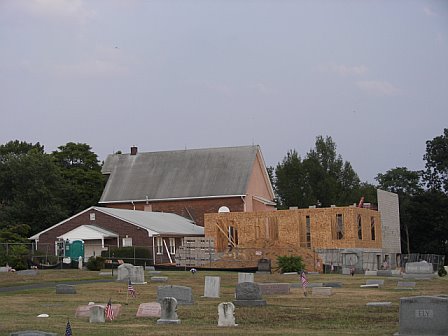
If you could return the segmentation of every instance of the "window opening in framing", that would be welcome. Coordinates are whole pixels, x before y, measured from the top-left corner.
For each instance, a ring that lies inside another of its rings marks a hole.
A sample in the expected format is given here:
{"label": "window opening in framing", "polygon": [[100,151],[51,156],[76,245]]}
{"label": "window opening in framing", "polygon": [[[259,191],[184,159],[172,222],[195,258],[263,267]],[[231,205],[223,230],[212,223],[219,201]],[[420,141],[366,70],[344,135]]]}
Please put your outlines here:
{"label": "window opening in framing", "polygon": [[373,217],[371,217],[371,240],[375,240],[376,239],[375,232],[375,218]]}
{"label": "window opening in framing", "polygon": [[344,228],[343,215],[341,214],[336,214],[336,239],[338,240],[342,240],[344,237]]}
{"label": "window opening in framing", "polygon": [[362,218],[360,214],[357,215],[358,231],[358,239],[361,240],[362,240]]}
{"label": "window opening in framing", "polygon": [[307,248],[310,248],[311,246],[311,224],[310,217],[308,214],[306,217],[306,244]]}

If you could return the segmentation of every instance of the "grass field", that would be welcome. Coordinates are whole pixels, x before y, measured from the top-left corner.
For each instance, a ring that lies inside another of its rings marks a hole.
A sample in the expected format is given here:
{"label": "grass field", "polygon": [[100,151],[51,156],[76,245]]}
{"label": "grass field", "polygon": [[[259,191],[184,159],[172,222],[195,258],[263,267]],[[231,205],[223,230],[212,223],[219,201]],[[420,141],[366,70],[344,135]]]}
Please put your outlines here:
{"label": "grass field", "polygon": [[[348,276],[342,275],[309,275],[309,282],[342,282],[343,288],[333,288],[334,295],[327,298],[304,296],[300,288],[292,288],[290,295],[275,295],[263,296],[267,301],[267,307],[237,307],[235,311],[235,319],[238,326],[233,328],[217,327],[217,307],[220,302],[233,301],[238,276],[237,272],[215,272],[201,271],[194,275],[184,271],[164,271],[162,275],[169,277],[168,283],[161,284],[149,283],[149,276],[145,274],[148,284],[134,286],[138,294],[137,298],[126,300],[127,283],[120,282],[76,284],[77,295],[56,295],[54,284],[69,281],[113,278],[109,276],[100,276],[98,272],[71,270],[40,270],[37,276],[28,276],[11,273],[0,273],[0,287],[6,287],[39,283],[48,283],[50,287],[7,292],[0,292],[0,335],[9,335],[10,332],[24,330],[38,330],[54,332],[64,336],[66,321],[70,319],[73,335],[118,335],[279,335],[391,335],[399,329],[399,297],[426,295],[448,294],[448,277],[435,279],[430,281],[418,281],[415,290],[395,290],[399,278],[377,278],[385,280],[385,285],[379,289],[361,289],[360,285],[365,284],[367,277],[363,275]],[[157,318],[137,318],[136,313],[140,303],[156,301],[157,293],[157,286],[168,284],[188,286],[193,290],[195,305],[179,306],[177,311],[181,325],[156,325]],[[89,302],[106,303],[110,297],[113,304],[122,304],[121,314],[116,320],[102,324],[90,324],[87,318],[75,318],[76,308]],[[221,276],[221,297],[217,299],[203,298],[205,275]],[[298,275],[267,274],[255,274],[255,282],[298,282]],[[392,307],[367,307],[365,303],[374,301],[391,301]],[[49,318],[37,318],[40,313],[47,313]]]}

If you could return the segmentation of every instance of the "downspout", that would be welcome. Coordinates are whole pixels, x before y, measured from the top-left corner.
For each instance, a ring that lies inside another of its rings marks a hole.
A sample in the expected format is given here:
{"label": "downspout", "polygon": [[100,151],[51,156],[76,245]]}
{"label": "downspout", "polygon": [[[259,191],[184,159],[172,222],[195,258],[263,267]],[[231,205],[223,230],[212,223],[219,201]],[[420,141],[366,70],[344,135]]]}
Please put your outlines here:
{"label": "downspout", "polygon": [[243,208],[243,212],[246,212],[246,207],[245,196],[240,196],[242,201],[244,205]]}
{"label": "downspout", "polygon": [[155,267],[156,263],[156,259],[155,255],[156,257],[155,250],[155,240],[154,238],[156,237],[152,236],[152,240],[153,244],[152,246],[153,254],[153,264]]}
{"label": "downspout", "polygon": [[131,203],[133,206],[133,210],[135,210],[135,205],[133,201],[131,201]]}

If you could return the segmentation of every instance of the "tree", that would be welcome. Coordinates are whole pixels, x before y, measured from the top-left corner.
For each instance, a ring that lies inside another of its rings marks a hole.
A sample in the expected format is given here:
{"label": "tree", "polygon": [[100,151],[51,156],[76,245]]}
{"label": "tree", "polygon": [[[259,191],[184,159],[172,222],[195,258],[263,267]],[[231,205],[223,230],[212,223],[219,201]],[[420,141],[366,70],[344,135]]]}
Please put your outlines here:
{"label": "tree", "polygon": [[67,194],[65,196],[69,214],[72,215],[89,207],[98,203],[104,186],[105,180],[101,172],[101,168],[96,154],[91,151],[91,147],[87,144],[69,142],[65,145],[58,147],[58,150],[53,152],[52,155],[55,163],[60,167],[62,176],[68,186]]}
{"label": "tree", "polygon": [[44,153],[38,148],[32,148],[26,153],[10,153],[3,156],[3,160],[0,165],[0,184],[2,187],[0,193],[1,200],[0,213],[0,222],[2,227],[9,227],[20,224],[25,224],[31,227],[31,233],[36,233],[56,223],[64,218],[67,214],[64,208],[65,204],[63,197],[66,189],[66,185],[60,174],[60,171],[49,155]]}
{"label": "tree", "polygon": [[300,156],[298,154],[295,150],[290,150],[282,162],[278,164],[275,170],[274,187],[276,193],[278,197],[279,204],[277,205],[281,208],[287,208],[290,206],[297,206],[301,207],[308,206],[308,197],[310,193],[305,178],[305,174]]}
{"label": "tree", "polygon": [[424,156],[426,170],[424,175],[424,179],[429,189],[441,191],[447,194],[448,192],[448,128],[444,128],[444,134],[426,142],[426,153]]}
{"label": "tree", "polygon": [[336,153],[336,146],[331,137],[326,137],[318,136],[316,139],[315,148],[310,150],[303,161],[294,149],[289,151],[283,161],[276,166],[275,173],[274,184],[276,192],[279,198],[281,208],[286,208],[290,206],[307,207],[310,205],[325,206],[329,206],[333,204],[338,204],[345,205],[359,200],[359,195],[361,192],[361,184],[358,176],[349,162],[343,160],[341,156]]}

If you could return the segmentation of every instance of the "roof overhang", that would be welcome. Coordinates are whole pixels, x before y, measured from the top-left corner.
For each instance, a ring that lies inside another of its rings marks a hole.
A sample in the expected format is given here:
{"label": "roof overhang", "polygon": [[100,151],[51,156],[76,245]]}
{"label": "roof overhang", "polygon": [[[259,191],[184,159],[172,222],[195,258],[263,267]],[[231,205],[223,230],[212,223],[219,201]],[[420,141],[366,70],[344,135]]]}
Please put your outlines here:
{"label": "roof overhang", "polygon": [[78,227],[61,235],[57,237],[58,239],[69,240],[103,240],[109,238],[117,238],[118,234],[93,225],[82,225]]}
{"label": "roof overhang", "polygon": [[107,201],[100,201],[99,204],[106,204],[121,203],[142,202],[148,202],[169,201],[189,200],[196,199],[212,199],[227,198],[244,197],[247,195],[218,195],[216,196],[206,196],[190,197],[168,198],[163,198],[155,199],[149,198],[141,199],[129,200]]}
{"label": "roof overhang", "polygon": [[253,196],[253,200],[254,199],[266,205],[269,205],[276,206],[276,203],[270,200],[263,198],[259,196]]}

